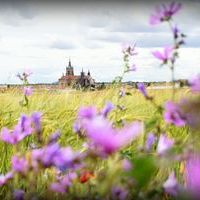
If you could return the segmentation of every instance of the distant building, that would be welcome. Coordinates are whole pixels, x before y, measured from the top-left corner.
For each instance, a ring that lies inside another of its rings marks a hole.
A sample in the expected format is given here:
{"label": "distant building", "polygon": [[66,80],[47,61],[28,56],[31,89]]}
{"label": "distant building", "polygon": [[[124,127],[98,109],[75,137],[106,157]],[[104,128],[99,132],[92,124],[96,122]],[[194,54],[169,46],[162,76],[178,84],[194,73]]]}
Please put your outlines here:
{"label": "distant building", "polygon": [[85,88],[94,88],[95,86],[95,80],[91,77],[90,70],[86,75],[82,68],[82,73],[81,71],[80,75],[74,75],[74,69],[72,65],[70,59],[67,68],[66,66],[66,71],[58,81],[59,81],[59,87],[62,88],[62,89],[70,86],[78,89]]}

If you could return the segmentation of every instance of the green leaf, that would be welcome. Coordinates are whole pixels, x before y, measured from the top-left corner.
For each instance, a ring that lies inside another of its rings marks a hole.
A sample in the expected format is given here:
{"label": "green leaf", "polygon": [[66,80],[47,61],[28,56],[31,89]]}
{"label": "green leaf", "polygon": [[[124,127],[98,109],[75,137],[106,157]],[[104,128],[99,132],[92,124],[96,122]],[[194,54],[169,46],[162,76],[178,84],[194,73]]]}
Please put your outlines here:
{"label": "green leaf", "polygon": [[145,187],[149,182],[155,173],[157,168],[156,166],[154,157],[149,155],[141,155],[143,156],[136,157],[132,159],[133,166],[133,170],[132,170],[131,174],[134,178],[136,181],[138,189]]}
{"label": "green leaf", "polygon": [[145,127],[147,131],[151,131],[154,127],[155,129],[157,122],[158,124],[159,118],[157,117],[153,117],[155,118],[152,118],[149,120],[145,122]]}

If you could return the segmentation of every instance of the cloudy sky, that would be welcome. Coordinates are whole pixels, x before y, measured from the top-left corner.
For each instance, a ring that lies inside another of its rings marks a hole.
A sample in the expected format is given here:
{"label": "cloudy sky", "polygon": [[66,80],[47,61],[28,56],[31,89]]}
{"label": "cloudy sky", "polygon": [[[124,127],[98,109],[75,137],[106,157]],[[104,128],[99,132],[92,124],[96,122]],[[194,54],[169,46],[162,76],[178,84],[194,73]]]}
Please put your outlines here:
{"label": "cloudy sky", "polygon": [[[168,69],[159,67],[159,62],[153,57],[151,52],[171,43],[171,36],[167,24],[163,24],[158,26],[149,26],[149,16],[154,10],[155,5],[160,3],[160,1],[127,1],[90,1],[83,0],[79,2],[47,1],[29,1],[19,2],[12,0],[4,2],[0,2],[0,83],[18,83],[16,76],[17,72],[21,72],[25,69],[30,69],[33,73],[31,80],[32,83],[49,83],[57,81],[64,71],[70,56],[76,74],[79,74],[82,68],[86,71],[90,70],[93,77],[98,81],[111,81],[116,76],[121,73],[123,66],[121,47],[123,43],[132,43],[136,42],[139,53],[135,60],[139,70],[124,77],[126,81],[153,81],[170,80],[170,73]],[[186,1],[180,0],[183,4],[183,8],[175,17],[175,21],[183,32],[187,34],[186,45],[180,51],[180,58],[177,63],[176,74],[176,78],[187,78],[195,74],[200,72],[200,0],[194,0]]]}

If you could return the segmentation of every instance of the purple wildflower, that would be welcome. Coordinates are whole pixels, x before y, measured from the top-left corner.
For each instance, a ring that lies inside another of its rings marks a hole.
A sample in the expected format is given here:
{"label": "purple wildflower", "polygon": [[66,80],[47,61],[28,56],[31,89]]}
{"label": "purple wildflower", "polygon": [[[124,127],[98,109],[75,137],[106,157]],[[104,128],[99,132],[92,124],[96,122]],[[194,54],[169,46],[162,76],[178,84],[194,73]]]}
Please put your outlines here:
{"label": "purple wildflower", "polygon": [[77,178],[77,174],[73,172],[72,172],[70,173],[69,173],[64,176],[59,178],[58,182],[52,183],[50,187],[51,190],[59,193],[63,193],[67,192],[67,191],[72,184],[73,180]]}
{"label": "purple wildflower", "polygon": [[158,144],[157,147],[157,152],[159,155],[163,155],[164,154],[170,149],[171,149],[174,143],[174,141],[166,136],[165,134],[161,134],[159,138]]}
{"label": "purple wildflower", "polygon": [[25,133],[27,132],[21,132],[21,130],[19,126],[16,126],[14,130],[12,131],[8,130],[7,128],[3,128],[1,132],[1,140],[7,143],[14,144],[14,145],[16,144],[25,138],[28,134]]}
{"label": "purple wildflower", "polygon": [[27,96],[31,96],[33,92],[33,91],[32,87],[24,87],[23,90],[24,95]]}
{"label": "purple wildflower", "polygon": [[80,160],[82,159],[82,155],[78,152],[74,152],[70,147],[62,148],[56,143],[51,143],[48,145],[40,149],[34,149],[32,152],[32,157],[31,155],[32,161],[32,166],[37,170],[39,162],[42,165],[47,168],[48,167],[54,166],[58,168],[63,171],[69,168],[75,168],[80,166]]}
{"label": "purple wildflower", "polygon": [[163,187],[166,193],[167,193],[173,196],[176,196],[178,192],[178,185],[175,174],[173,171],[169,176],[168,178],[163,185]]}
{"label": "purple wildflower", "polygon": [[127,199],[128,193],[128,191],[122,187],[116,186],[112,188],[112,198],[118,200],[123,200]]}
{"label": "purple wildflower", "polygon": [[105,117],[107,117],[110,112],[114,109],[114,105],[110,102],[107,102],[104,108],[102,109],[101,114]]}
{"label": "purple wildflower", "polygon": [[179,36],[180,32],[179,28],[175,25],[172,29],[174,36],[174,37],[176,40]]}
{"label": "purple wildflower", "polygon": [[76,120],[73,125],[73,131],[76,133],[81,133],[82,125],[81,127],[81,122],[78,120]]}
{"label": "purple wildflower", "polygon": [[188,123],[186,124],[190,126],[194,129],[199,130],[200,128],[200,102],[198,98],[182,98],[179,104],[184,117],[186,122]]}
{"label": "purple wildflower", "polygon": [[68,187],[67,186],[69,185],[62,183],[65,181],[61,182],[56,182],[51,184],[50,189],[55,192],[62,193],[63,193],[63,194],[67,192]]}
{"label": "purple wildflower", "polygon": [[122,52],[125,54],[129,54],[131,56],[137,55],[137,52],[135,50],[136,44],[132,45],[128,44],[123,44],[122,47]]}
{"label": "purple wildflower", "polygon": [[164,118],[167,123],[170,123],[175,125],[176,126],[180,127],[185,125],[186,124],[186,120],[182,113],[180,108],[179,105],[174,103],[170,101],[168,101],[167,103],[166,101],[165,107]]}
{"label": "purple wildflower", "polygon": [[32,124],[33,122],[35,132],[39,134],[41,133],[41,118],[42,114],[39,112],[34,112],[33,114],[32,112],[31,118]]}
{"label": "purple wildflower", "polygon": [[6,184],[9,180],[13,178],[13,172],[8,172],[8,173],[4,175],[0,175],[0,186],[2,186]]}
{"label": "purple wildflower", "polygon": [[192,77],[194,78],[189,80],[189,84],[191,89],[191,91],[195,93],[196,92],[200,92],[200,74],[196,75],[195,77]]}
{"label": "purple wildflower", "polygon": [[137,69],[136,65],[134,64],[132,64],[129,68],[128,72],[129,71],[136,71]]}
{"label": "purple wildflower", "polygon": [[32,71],[29,69],[25,69],[23,73],[24,77],[27,78],[32,74]]}
{"label": "purple wildflower", "polygon": [[98,116],[89,121],[85,125],[85,129],[87,133],[87,137],[89,138],[92,145],[92,146],[96,148],[97,152],[99,152],[102,156],[106,156],[115,152],[132,141],[138,136],[139,136],[142,131],[142,124],[138,122],[136,122],[119,130],[114,129],[112,128],[112,124],[109,122],[104,118],[100,116]]}
{"label": "purple wildflower", "polygon": [[144,97],[148,97],[146,89],[144,83],[138,83],[137,86],[138,90],[142,93]]}
{"label": "purple wildflower", "polygon": [[151,25],[155,25],[160,23],[164,21],[169,21],[172,17],[175,14],[181,9],[182,5],[179,3],[172,2],[168,5],[166,5],[164,4],[159,7],[156,8],[156,12],[150,16],[150,21],[149,21]]}
{"label": "purple wildflower", "polygon": [[192,194],[198,197],[200,197],[200,189],[199,191],[200,185],[200,159],[199,155],[192,155],[187,161],[186,163],[185,170],[186,186],[189,191],[193,193]]}
{"label": "purple wildflower", "polygon": [[33,73],[29,70],[25,70],[22,74],[18,73],[16,76],[22,81],[23,81],[27,83],[28,81],[28,77]]}
{"label": "purple wildflower", "polygon": [[24,200],[25,198],[25,196],[24,198],[25,194],[24,190],[15,190],[13,193],[13,199],[16,200]]}
{"label": "purple wildflower", "polygon": [[19,72],[16,76],[22,81],[23,81],[23,78],[21,74]]}
{"label": "purple wildflower", "polygon": [[69,183],[65,183],[64,181],[60,182],[55,182],[51,184],[50,189],[55,192],[62,193],[63,194],[67,192],[68,187]]}
{"label": "purple wildflower", "polygon": [[167,63],[170,58],[171,60],[172,56],[173,48],[171,47],[165,47],[163,51],[164,52],[156,51],[152,52],[152,53],[156,58],[160,60],[164,63]]}
{"label": "purple wildflower", "polygon": [[48,144],[52,144],[57,142],[60,137],[60,135],[61,135],[59,131],[56,132],[49,136],[48,143]]}
{"label": "purple wildflower", "polygon": [[6,128],[3,128],[1,132],[1,134],[0,139],[5,142],[8,143],[15,145],[16,144],[24,138],[24,135],[23,135],[18,131],[15,130],[11,131]]}
{"label": "purple wildflower", "polygon": [[74,132],[78,133],[80,137],[81,136],[85,136],[84,135],[82,131],[85,123],[86,123],[93,118],[97,116],[102,115],[103,117],[107,117],[108,113],[114,108],[113,104],[110,102],[108,102],[102,110],[98,113],[96,107],[93,106],[83,107],[79,109],[78,116],[77,120],[74,122],[73,127]]}
{"label": "purple wildflower", "polygon": [[73,169],[77,168],[81,166],[80,162],[82,158],[82,154],[78,152],[73,151],[70,147],[65,147],[67,148],[61,148],[58,154],[57,153],[55,157],[54,155],[53,161],[55,166],[57,167],[62,171],[67,170],[65,169],[73,168]]}
{"label": "purple wildflower", "polygon": [[[38,115],[37,113],[32,113],[34,114],[30,117],[26,116],[27,115],[22,114],[17,124],[11,132],[9,129],[5,128],[2,129],[0,135],[0,139],[5,142],[12,144],[16,144],[32,133],[35,127],[35,129],[37,131],[38,131],[40,127],[40,123],[38,117],[37,119]],[[34,124],[34,128],[33,129],[32,124]]]}
{"label": "purple wildflower", "polygon": [[145,149],[148,151],[150,151],[157,138],[153,133],[149,133],[147,137],[145,145]]}
{"label": "purple wildflower", "polygon": [[12,158],[12,169],[16,172],[23,173],[21,174],[26,174],[28,170],[29,167],[28,162],[24,157],[14,156]]}
{"label": "purple wildflower", "polygon": [[32,129],[31,122],[32,124],[31,118],[26,115],[22,114],[16,127],[14,128],[17,129],[25,136],[30,135],[33,131],[33,127]]}
{"label": "purple wildflower", "polygon": [[78,114],[78,118],[83,119],[89,119],[95,117],[97,115],[97,111],[95,107],[93,106],[87,106],[89,107],[84,107],[80,108]]}
{"label": "purple wildflower", "polygon": [[32,152],[32,165],[36,166],[33,168],[37,168],[38,162],[42,164],[45,167],[49,167],[53,165],[54,165],[54,160],[56,156],[60,156],[60,146],[58,144],[55,143],[51,144],[50,144],[45,147],[44,147],[40,149],[34,149]]}
{"label": "purple wildflower", "polygon": [[127,159],[123,159],[122,162],[122,168],[126,171],[128,171],[132,169],[132,165],[130,161]]}

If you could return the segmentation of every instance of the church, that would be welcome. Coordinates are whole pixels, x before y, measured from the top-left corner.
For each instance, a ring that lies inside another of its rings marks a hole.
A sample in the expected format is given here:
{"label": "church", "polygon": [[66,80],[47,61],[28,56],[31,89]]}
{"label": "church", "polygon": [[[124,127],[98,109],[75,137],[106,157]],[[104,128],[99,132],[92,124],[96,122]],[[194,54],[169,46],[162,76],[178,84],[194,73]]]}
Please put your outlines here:
{"label": "church", "polygon": [[67,67],[66,68],[66,72],[62,74],[61,79],[60,77],[58,81],[59,83],[59,88],[63,89],[67,87],[72,87],[78,89],[84,88],[84,89],[88,88],[90,89],[95,88],[95,80],[91,77],[90,70],[86,75],[82,68],[82,73],[81,71],[80,75],[74,75],[74,68],[71,63],[71,61],[69,58],[69,62]]}

